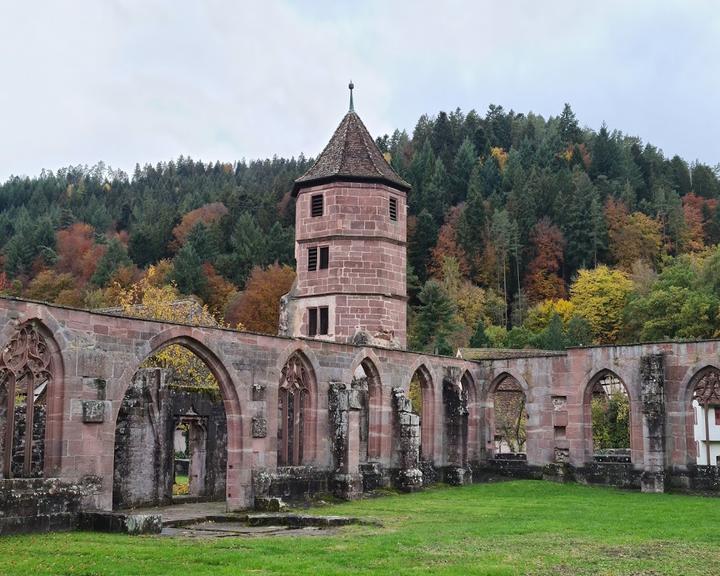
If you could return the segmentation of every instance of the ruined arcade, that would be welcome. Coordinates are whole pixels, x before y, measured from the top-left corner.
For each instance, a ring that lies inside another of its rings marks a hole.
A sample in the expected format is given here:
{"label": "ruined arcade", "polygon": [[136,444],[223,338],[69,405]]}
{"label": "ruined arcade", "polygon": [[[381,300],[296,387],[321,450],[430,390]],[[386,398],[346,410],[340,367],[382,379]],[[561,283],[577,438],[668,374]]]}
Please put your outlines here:
{"label": "ruined arcade", "polygon": [[[459,484],[510,476],[605,484],[656,492],[672,488],[711,491],[718,486],[717,466],[697,465],[693,401],[709,407],[720,403],[720,342],[675,342],[570,349],[566,352],[489,351],[476,361],[406,352],[406,201],[411,187],[390,168],[352,106],[313,167],[295,183],[297,283],[282,302],[279,337],[129,318],[7,298],[0,299],[1,384],[0,399],[1,509],[0,532],[74,527],[80,510],[107,510],[172,502],[174,463],[172,435],[181,421],[194,448],[188,466],[197,498],[224,500],[231,510],[304,499],[325,491],[348,499],[383,485],[411,491],[437,481]],[[624,388],[629,400],[629,452],[597,455],[593,445],[591,403],[598,385]],[[146,359],[171,344],[187,348],[205,363],[219,384],[217,397],[171,390],[160,372],[142,366]],[[524,443],[510,448],[497,441],[499,397],[512,393],[522,398],[526,417]]]}

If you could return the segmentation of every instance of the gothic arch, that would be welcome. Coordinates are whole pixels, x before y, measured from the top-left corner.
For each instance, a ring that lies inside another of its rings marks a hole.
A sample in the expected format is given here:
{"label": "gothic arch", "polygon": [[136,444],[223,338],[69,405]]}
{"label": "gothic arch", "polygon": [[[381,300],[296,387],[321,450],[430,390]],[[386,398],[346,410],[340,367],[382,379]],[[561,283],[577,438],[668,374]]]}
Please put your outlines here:
{"label": "gothic arch", "polygon": [[641,462],[643,453],[642,424],[642,416],[639,410],[639,403],[635,392],[617,372],[608,368],[601,368],[596,371],[584,387],[582,398],[583,430],[583,435],[585,450],[585,461],[589,463],[594,461],[595,452],[593,438],[592,405],[593,391],[600,382],[609,378],[618,382],[622,387],[629,403],[629,416],[628,429],[630,456],[630,460],[633,464]]}
{"label": "gothic arch", "polygon": [[[65,402],[64,367],[61,351],[52,333],[42,321],[35,317],[3,330],[7,340],[0,356],[0,405],[2,428],[0,435],[2,459],[0,463],[0,472],[4,477],[21,476],[54,476],[60,473],[62,453],[62,434]],[[21,413],[23,418],[23,432],[19,433],[15,425],[16,414],[23,409],[16,404],[16,399],[25,392],[25,412]],[[33,431],[37,431],[41,438],[34,437]],[[28,401],[34,409],[28,410]],[[39,444],[38,450],[33,450]]]}
{"label": "gothic arch", "polygon": [[[697,399],[701,406],[705,407],[703,411],[706,421],[700,424],[707,432],[708,428],[708,406],[720,406],[720,368],[713,364],[706,363],[700,367],[693,367],[693,371],[681,389],[683,396],[682,410],[684,415],[685,433],[687,439],[686,446],[686,460],[689,465],[697,465],[698,449],[696,442],[703,441],[703,438],[695,439],[695,418],[693,401]],[[708,464],[713,465],[709,443],[705,443],[706,456],[705,460]]]}
{"label": "gothic arch", "polygon": [[[230,437],[230,418],[241,420],[240,402],[234,382],[224,363],[209,346],[193,335],[194,330],[190,327],[179,326],[161,332],[150,339],[148,349],[138,356],[136,364],[125,370],[121,383],[121,388],[114,393],[115,402],[113,408],[113,421],[117,420],[121,402],[131,383],[133,376],[142,362],[166,348],[173,345],[178,345],[189,350],[206,364],[218,382],[226,414],[228,418],[228,449],[235,444]],[[242,436],[238,427],[237,442],[237,449],[242,449]]]}
{"label": "gothic arch", "polygon": [[[437,437],[439,432],[437,423],[438,417],[435,384],[431,373],[425,363],[420,363],[413,372],[409,384],[409,396],[412,398],[412,391],[410,388],[416,377],[419,385],[420,400],[422,405],[421,410],[421,459],[429,461],[437,461],[437,452],[438,444]],[[417,398],[413,399],[414,404]]]}
{"label": "gothic arch", "polygon": [[[209,369],[217,381],[224,407],[227,430],[226,500],[230,508],[246,505],[242,475],[246,464],[243,459],[243,418],[237,390],[233,379],[224,363],[208,345],[197,337],[199,333],[197,329],[189,326],[174,326],[155,335],[148,341],[148,345],[136,359],[136,363],[127,367],[112,396],[112,428],[116,428],[123,400],[131,385],[135,374],[144,360],[173,345],[181,346],[196,355]],[[113,450],[107,454],[110,464],[110,478],[115,477]]]}
{"label": "gothic arch", "polygon": [[353,362],[353,379],[357,369],[361,367],[367,379],[367,421],[365,422],[367,438],[367,462],[377,462],[389,456],[390,445],[389,444],[390,434],[385,423],[389,419],[384,417],[386,403],[383,397],[383,390],[381,378],[376,364],[368,354],[357,362]]}
{"label": "gothic arch", "polygon": [[[531,408],[530,402],[529,387],[526,381],[512,369],[505,369],[493,378],[488,388],[485,406],[485,451],[492,457],[502,452],[505,445],[512,452],[519,454],[527,454],[529,450],[530,432],[529,420]],[[496,446],[496,429],[499,420],[496,415],[497,408],[496,403],[496,395],[503,385],[503,392],[507,392],[509,397],[514,391],[522,395],[522,400],[518,397],[507,404],[518,410],[517,414],[513,413],[513,419],[517,420],[518,424],[513,435],[503,432],[498,441],[500,447]],[[514,438],[513,442],[502,440],[512,436]],[[510,444],[516,444],[514,451]],[[524,427],[524,434],[520,433]],[[524,426],[521,425],[524,419]]]}
{"label": "gothic arch", "polygon": [[277,444],[278,466],[302,465],[314,462],[317,455],[317,447],[318,399],[316,374],[310,361],[302,350],[296,349],[287,358],[283,365],[278,388],[277,409]]}
{"label": "gothic arch", "polygon": [[506,368],[493,378],[488,388],[488,395],[493,394],[497,389],[499,385],[509,378],[515,381],[520,387],[527,398],[529,397],[530,389],[525,379],[514,370],[510,368]]}

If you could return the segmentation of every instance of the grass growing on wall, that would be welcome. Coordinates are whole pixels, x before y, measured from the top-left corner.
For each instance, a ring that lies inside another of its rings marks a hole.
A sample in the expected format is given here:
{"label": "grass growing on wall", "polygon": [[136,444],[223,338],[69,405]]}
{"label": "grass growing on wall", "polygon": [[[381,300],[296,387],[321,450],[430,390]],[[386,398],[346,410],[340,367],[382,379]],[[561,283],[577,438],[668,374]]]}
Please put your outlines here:
{"label": "grass growing on wall", "polygon": [[678,495],[658,495],[530,481],[518,481],[456,488],[437,488],[413,495],[390,496],[312,510],[324,514],[349,514],[380,519],[385,527],[349,527],[330,537],[229,538],[202,541],[159,537],[135,537],[89,533],[71,533],[0,538],[0,574],[146,575],[177,574],[205,575],[268,574],[318,575],[333,574],[414,574],[453,575],[480,574],[504,575],[519,574],[558,575],[594,574],[613,575],[720,575],[720,499]]}

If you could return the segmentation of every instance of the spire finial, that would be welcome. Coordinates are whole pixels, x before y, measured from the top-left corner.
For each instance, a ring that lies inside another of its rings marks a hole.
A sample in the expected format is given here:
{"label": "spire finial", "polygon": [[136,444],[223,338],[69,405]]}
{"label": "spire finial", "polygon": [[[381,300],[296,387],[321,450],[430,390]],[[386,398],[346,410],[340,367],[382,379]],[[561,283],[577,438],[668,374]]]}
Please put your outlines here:
{"label": "spire finial", "polygon": [[350,99],[349,112],[354,112],[353,93],[354,85],[352,81],[353,80],[351,80],[348,86],[348,87],[350,91]]}

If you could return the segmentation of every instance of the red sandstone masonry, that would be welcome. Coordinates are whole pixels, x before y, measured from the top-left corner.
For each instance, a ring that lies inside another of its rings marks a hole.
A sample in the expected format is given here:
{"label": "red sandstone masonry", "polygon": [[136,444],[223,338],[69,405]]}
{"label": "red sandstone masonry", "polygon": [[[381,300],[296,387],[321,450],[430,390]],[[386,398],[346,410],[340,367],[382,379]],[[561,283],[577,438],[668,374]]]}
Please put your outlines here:
{"label": "red sandstone masonry", "polygon": [[[256,467],[275,469],[278,386],[283,365],[292,354],[299,351],[307,360],[312,380],[312,403],[306,441],[306,462],[326,469],[332,466],[327,407],[329,382],[350,382],[356,367],[363,361],[370,363],[379,380],[381,418],[374,417],[372,436],[381,439],[378,460],[386,466],[393,466],[390,390],[395,386],[407,387],[414,372],[421,367],[428,378],[423,438],[428,439],[425,451],[441,467],[447,461],[442,404],[442,379],[448,367],[457,367],[472,391],[469,447],[475,446],[476,458],[483,459],[491,442],[492,390],[507,375],[515,378],[526,394],[528,414],[528,463],[542,466],[553,461],[555,447],[567,447],[572,464],[584,465],[592,452],[587,393],[597,375],[606,369],[617,375],[630,393],[632,416],[632,461],[637,470],[644,470],[650,455],[640,403],[640,359],[646,354],[665,353],[666,465],[684,467],[695,462],[691,400],[694,378],[706,366],[720,366],[720,342],[715,341],[572,349],[566,355],[471,362],[391,350],[304,339],[290,339],[224,330],[114,317],[36,303],[2,298],[0,302],[0,345],[4,346],[21,323],[34,319],[46,328],[50,345],[58,349],[50,395],[61,409],[52,411],[62,426],[48,426],[46,473],[72,482],[90,474],[102,477],[102,488],[94,502],[99,508],[110,509],[112,498],[113,455],[115,424],[120,404],[134,372],[149,354],[170,343],[178,343],[191,349],[207,362],[220,381],[228,423],[227,502],[231,509],[252,504],[251,470]],[[82,401],[98,399],[97,390],[87,383],[97,377],[106,381],[107,414],[103,423],[82,423]],[[251,418],[258,415],[268,418],[268,437],[252,439]],[[263,400],[253,400],[253,386],[265,388]],[[556,417],[553,400],[562,398],[563,408]],[[566,424],[565,437],[556,437],[555,427]],[[347,306],[354,307],[353,296],[343,296]]]}
{"label": "red sandstone masonry", "polygon": [[[383,184],[335,183],[301,189],[298,195],[296,207],[296,244],[297,278],[295,297],[299,303],[301,318],[298,335],[307,334],[307,308],[330,304],[317,301],[316,297],[326,297],[332,300],[329,336],[336,341],[349,342],[359,329],[372,334],[391,331],[399,343],[404,346],[406,341],[406,194]],[[323,270],[308,271],[308,250],[310,246],[329,247],[329,267]],[[312,218],[310,211],[311,196],[322,194],[324,201],[324,215]],[[389,211],[390,196],[398,201],[397,221],[390,220]],[[353,297],[351,306],[347,300],[338,301],[343,293]]]}

